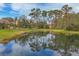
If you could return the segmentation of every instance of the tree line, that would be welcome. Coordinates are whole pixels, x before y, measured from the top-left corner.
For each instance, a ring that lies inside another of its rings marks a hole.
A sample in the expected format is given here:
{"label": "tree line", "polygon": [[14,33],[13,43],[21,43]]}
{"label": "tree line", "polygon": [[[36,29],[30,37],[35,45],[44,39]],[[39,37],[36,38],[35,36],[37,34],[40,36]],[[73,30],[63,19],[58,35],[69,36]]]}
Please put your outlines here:
{"label": "tree line", "polygon": [[[9,21],[13,20],[14,23],[8,24],[6,24],[10,27],[21,28],[42,28],[49,29],[47,28],[54,29],[59,29],[74,30],[78,30],[79,28],[79,13],[75,13],[75,10],[74,12],[72,7],[68,5],[64,5],[64,7],[63,5],[61,9],[51,10],[42,10],[39,8],[35,8],[31,9],[31,10],[28,16],[32,17],[29,19],[28,20],[27,16],[23,15],[19,17],[13,18],[14,19],[11,18],[4,18],[7,20],[8,19]],[[0,24],[1,29],[2,27],[1,26],[5,27],[3,26],[7,25],[4,23],[4,25],[2,25]]]}

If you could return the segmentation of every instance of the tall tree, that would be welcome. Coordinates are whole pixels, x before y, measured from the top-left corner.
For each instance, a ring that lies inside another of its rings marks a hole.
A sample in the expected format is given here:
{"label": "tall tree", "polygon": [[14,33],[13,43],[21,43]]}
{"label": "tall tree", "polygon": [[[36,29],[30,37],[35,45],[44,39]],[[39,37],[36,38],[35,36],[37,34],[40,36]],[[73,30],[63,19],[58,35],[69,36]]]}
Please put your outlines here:
{"label": "tall tree", "polygon": [[44,21],[47,16],[47,11],[44,10],[43,9],[42,14],[43,19]]}
{"label": "tall tree", "polygon": [[54,20],[54,28],[56,28],[58,21],[62,16],[62,11],[60,10],[54,10],[53,13],[54,17],[53,22]]}
{"label": "tall tree", "polygon": [[51,11],[48,11],[48,16],[49,28],[52,28],[52,26],[54,15],[53,10],[49,10]]}
{"label": "tall tree", "polygon": [[28,15],[31,16],[32,19],[34,19],[34,21],[39,21],[40,19],[41,10],[38,8],[33,8],[32,10],[31,8],[31,13]]}
{"label": "tall tree", "polygon": [[69,23],[68,21],[69,19],[68,18],[68,14],[72,9],[72,7],[67,6],[69,5],[64,5],[62,8],[62,9],[64,16],[65,24],[64,25],[65,29],[66,29]]}
{"label": "tall tree", "polygon": [[35,24],[35,25],[37,29],[39,24],[38,23],[40,22],[41,14],[41,10],[38,8],[33,8],[32,10],[31,8],[31,13],[28,15],[31,16],[31,21],[32,19]]}
{"label": "tall tree", "polygon": [[47,22],[46,24],[47,18],[47,11],[45,10],[43,10],[41,14],[42,14],[42,22],[41,22],[43,25],[42,24],[43,28],[47,28],[46,27]]}

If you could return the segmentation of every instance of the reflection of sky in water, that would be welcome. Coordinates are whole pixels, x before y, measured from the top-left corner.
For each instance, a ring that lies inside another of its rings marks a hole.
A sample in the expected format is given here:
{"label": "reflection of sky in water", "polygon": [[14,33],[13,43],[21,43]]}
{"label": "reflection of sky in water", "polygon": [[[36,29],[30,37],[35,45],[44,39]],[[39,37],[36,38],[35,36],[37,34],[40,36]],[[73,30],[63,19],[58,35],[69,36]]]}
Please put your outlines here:
{"label": "reflection of sky in water", "polygon": [[[42,35],[38,35],[34,34],[32,35],[26,36],[19,39],[13,40],[7,43],[6,45],[0,44],[0,55],[4,56],[2,55],[7,56],[5,55],[9,56],[13,55],[12,56],[18,55],[16,56],[51,56],[54,55],[52,56],[56,55],[66,55],[66,54],[64,54],[65,50],[64,48],[60,49],[62,48],[58,48],[61,46],[61,44],[56,44],[59,42],[56,42],[52,41],[55,37],[56,36],[52,34]],[[68,50],[67,55],[72,55],[76,56],[74,55],[78,56],[79,54],[79,47],[77,50],[74,44],[71,45],[74,45],[69,47],[71,48],[67,49],[67,52]],[[55,49],[56,46],[57,48],[59,49]],[[60,35],[59,40],[61,37]],[[65,46],[66,47],[69,45]],[[69,42],[71,42],[70,40]],[[53,46],[54,48],[52,48]],[[58,45],[58,47],[57,46]]]}
{"label": "reflection of sky in water", "polygon": [[[47,49],[42,49],[39,51],[32,51],[29,44],[24,45],[26,46],[22,46],[18,43],[14,43],[16,42],[13,40],[11,41],[7,44],[6,45],[0,44],[0,55],[28,55],[26,56],[30,55],[28,56],[32,55],[30,56],[37,55],[39,56],[40,54],[41,56],[43,55],[47,56],[46,55],[48,56],[49,55],[54,55],[55,54],[53,50]],[[37,39],[41,40],[39,39],[44,39],[44,42],[47,42],[48,38],[49,40],[51,36],[49,33],[48,35],[40,37],[40,38]]]}

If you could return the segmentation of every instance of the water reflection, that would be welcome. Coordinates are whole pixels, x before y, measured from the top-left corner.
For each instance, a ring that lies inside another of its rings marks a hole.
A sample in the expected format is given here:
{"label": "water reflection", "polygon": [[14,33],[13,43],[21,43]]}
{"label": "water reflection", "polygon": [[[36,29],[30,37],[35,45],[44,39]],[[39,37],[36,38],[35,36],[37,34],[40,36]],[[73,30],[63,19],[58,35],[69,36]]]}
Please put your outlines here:
{"label": "water reflection", "polygon": [[11,41],[4,45],[5,44],[1,44],[0,46],[1,50],[0,48],[1,52],[0,50],[0,55],[24,55],[22,56],[27,55],[27,56],[30,55],[28,56],[32,55],[31,56],[35,55],[39,55],[37,56],[42,55],[48,55],[46,56],[50,55],[54,55],[54,53],[52,49],[45,48],[48,46],[48,42],[52,39],[50,38],[53,38],[53,35],[49,33],[42,33],[44,32],[37,33],[33,32],[35,33],[29,33],[23,36]]}
{"label": "water reflection", "polygon": [[75,55],[79,55],[79,35],[66,35],[60,34],[62,35],[56,35],[56,38],[53,40],[54,44],[55,45],[51,45],[48,47],[50,47],[57,52],[58,55],[66,56]]}
{"label": "water reflection", "polygon": [[47,32],[43,33],[45,32],[35,32],[31,33],[27,33],[24,35],[16,39],[11,40],[11,41],[6,44],[0,44],[0,55],[3,55],[5,56],[8,55],[6,56],[11,55],[13,56],[14,55],[17,56],[15,55],[22,56],[51,56],[60,55],[64,56],[69,55],[67,56],[72,55],[79,55],[79,35],[69,35],[59,34],[55,34]]}

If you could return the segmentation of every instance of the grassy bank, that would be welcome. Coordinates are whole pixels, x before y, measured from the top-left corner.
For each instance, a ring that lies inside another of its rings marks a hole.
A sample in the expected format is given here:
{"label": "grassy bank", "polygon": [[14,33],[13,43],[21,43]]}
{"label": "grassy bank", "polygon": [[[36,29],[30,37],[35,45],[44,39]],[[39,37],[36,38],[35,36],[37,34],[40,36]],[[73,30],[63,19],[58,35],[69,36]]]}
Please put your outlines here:
{"label": "grassy bank", "polygon": [[18,30],[0,30],[0,40],[4,39],[5,38],[10,38],[11,37],[16,33],[21,32]]}
{"label": "grassy bank", "polygon": [[45,32],[49,31],[52,32],[57,33],[70,34],[79,34],[79,31],[69,31],[63,30],[59,29],[61,30],[53,29],[20,29],[10,30],[6,29],[4,30],[0,30],[0,40],[1,42],[4,38],[5,40],[16,36],[22,34],[20,33],[29,32],[36,32],[41,31]]}

